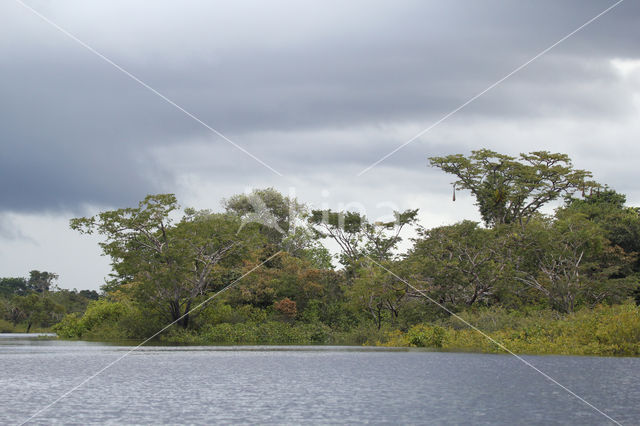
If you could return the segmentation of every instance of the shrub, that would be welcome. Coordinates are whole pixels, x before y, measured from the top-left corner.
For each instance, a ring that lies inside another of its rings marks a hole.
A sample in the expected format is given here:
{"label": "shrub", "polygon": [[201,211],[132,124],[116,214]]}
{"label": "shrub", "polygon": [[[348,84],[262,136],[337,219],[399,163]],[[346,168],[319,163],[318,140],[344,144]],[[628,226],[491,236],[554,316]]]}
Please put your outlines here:
{"label": "shrub", "polygon": [[460,316],[491,337],[495,342],[455,318],[451,318],[443,323],[444,327],[432,325],[417,325],[412,327],[405,333],[398,330],[386,333],[383,339],[376,340],[378,345],[391,346],[409,346],[442,348],[446,350],[503,353],[507,352],[497,342],[515,353],[585,355],[611,356],[616,355],[640,355],[640,309],[632,303],[622,305],[610,306],[599,306],[593,309],[586,308],[571,314],[562,315],[550,310],[535,310],[527,312],[508,312],[502,309],[484,310],[462,313]]}
{"label": "shrub", "polygon": [[444,328],[437,326],[431,326],[422,324],[418,324],[410,328],[407,333],[407,340],[411,346],[422,347],[441,348],[446,340],[446,331]]}
{"label": "shrub", "polygon": [[130,304],[123,302],[115,302],[102,299],[90,302],[82,318],[75,313],[64,316],[63,320],[52,328],[61,338],[84,338],[110,340],[116,340],[146,337],[158,330],[157,321],[153,321],[153,317],[146,315]]}
{"label": "shrub", "polygon": [[54,325],[52,329],[59,337],[64,338],[81,338],[85,330],[84,324],[81,321],[78,313],[73,313],[65,316],[59,323]]}
{"label": "shrub", "polygon": [[171,332],[162,339],[174,343],[224,344],[276,344],[280,345],[303,344],[325,344],[331,341],[331,329],[323,324],[315,324],[287,323],[276,321],[267,321],[258,323],[251,322],[231,324],[225,323],[207,326],[197,334],[192,332]]}
{"label": "shrub", "polygon": [[267,317],[266,311],[260,308],[249,305],[241,305],[236,307],[223,303],[215,303],[206,306],[201,312],[196,313],[194,320],[194,325],[206,326],[215,324],[228,323],[236,324],[251,321],[256,322],[265,321]]}
{"label": "shrub", "polygon": [[375,324],[367,323],[362,323],[345,332],[336,333],[332,338],[332,343],[350,345],[373,345],[380,344],[387,341],[387,336],[390,330],[386,329],[378,329]]}
{"label": "shrub", "polygon": [[326,344],[330,343],[332,337],[331,328],[324,324],[320,323],[310,323],[301,325],[305,333],[308,343],[317,344]]}
{"label": "shrub", "polygon": [[82,323],[88,331],[97,326],[111,323],[112,324],[118,322],[119,319],[128,313],[129,307],[122,302],[111,302],[103,299],[90,302],[82,318]]}
{"label": "shrub", "polygon": [[[536,312],[529,316],[523,316],[514,326],[490,332],[491,337],[502,344],[511,351],[518,353],[547,354],[596,355],[606,356],[615,355],[640,355],[640,309],[632,304],[612,306],[599,306],[593,309],[583,309],[574,313],[558,317],[553,312],[547,311]],[[451,350],[466,350],[488,352],[506,352],[476,331],[468,328],[449,332],[449,338],[444,347]]]}
{"label": "shrub", "polygon": [[1,319],[0,320],[0,333],[8,333],[15,332],[15,326],[11,323],[5,320]]}

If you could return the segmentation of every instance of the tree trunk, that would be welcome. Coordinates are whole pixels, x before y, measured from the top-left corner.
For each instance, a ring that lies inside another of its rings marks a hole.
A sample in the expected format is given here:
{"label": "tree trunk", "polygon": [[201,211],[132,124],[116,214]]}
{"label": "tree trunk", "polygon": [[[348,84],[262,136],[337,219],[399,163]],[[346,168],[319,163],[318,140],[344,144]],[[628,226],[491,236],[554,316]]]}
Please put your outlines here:
{"label": "tree trunk", "polygon": [[190,316],[190,311],[191,301],[188,301],[186,305],[184,315],[182,319],[180,321],[180,325],[184,328],[182,329],[187,329],[189,324]]}
{"label": "tree trunk", "polygon": [[179,318],[180,320],[181,314],[180,305],[178,301],[171,301],[170,304],[170,310],[172,322],[176,322],[176,321],[180,323]]}
{"label": "tree trunk", "polygon": [[478,292],[477,289],[476,289],[471,299],[466,302],[467,306],[472,306],[476,300],[478,296]]}

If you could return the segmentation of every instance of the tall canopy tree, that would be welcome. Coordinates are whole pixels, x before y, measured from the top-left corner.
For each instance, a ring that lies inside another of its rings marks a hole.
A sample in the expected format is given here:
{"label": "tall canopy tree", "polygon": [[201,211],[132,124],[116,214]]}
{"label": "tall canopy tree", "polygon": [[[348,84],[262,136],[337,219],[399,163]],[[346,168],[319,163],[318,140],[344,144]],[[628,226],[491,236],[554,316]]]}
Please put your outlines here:
{"label": "tall canopy tree", "polygon": [[366,218],[361,214],[354,212],[334,212],[330,210],[313,210],[309,220],[319,238],[330,238],[336,242],[340,248],[341,252],[338,256],[339,261],[347,268],[351,267],[363,256],[363,248],[362,246],[365,235]]}
{"label": "tall canopy tree", "polygon": [[402,240],[400,234],[403,228],[417,224],[418,209],[410,209],[403,212],[394,211],[394,220],[386,222],[381,221],[373,223],[367,222],[365,225],[365,248],[367,255],[379,261],[390,260],[394,257],[394,251]]}
{"label": "tall canopy tree", "polygon": [[0,278],[0,296],[9,297],[15,295],[23,295],[27,294],[29,290],[26,278],[18,277],[6,277],[4,278]]}
{"label": "tall canopy tree", "polygon": [[30,275],[27,284],[29,289],[39,293],[44,293],[50,290],[53,284],[53,282],[59,278],[57,274],[49,272],[43,271],[33,270],[29,273]]}
{"label": "tall canopy tree", "polygon": [[548,299],[549,306],[561,312],[572,312],[579,303],[594,305],[604,301],[618,303],[630,294],[635,281],[630,277],[624,277],[621,271],[628,269],[634,260],[634,255],[625,254],[620,247],[612,245],[605,235],[605,231],[582,214],[562,211],[555,220],[545,219],[536,219],[520,235],[514,234],[516,249],[513,254],[516,272],[515,279],[524,284],[538,291]]}
{"label": "tall canopy tree", "polygon": [[26,332],[29,333],[33,325],[49,325],[61,319],[65,311],[63,306],[55,302],[49,297],[44,297],[35,293],[32,293],[24,296],[15,296],[11,302],[14,308],[14,323],[21,320],[25,321],[27,325]]}
{"label": "tall canopy tree", "polygon": [[419,230],[419,238],[415,240],[415,244],[406,257],[404,262],[410,275],[425,288],[427,293],[438,302],[456,309],[477,304],[488,305],[495,301],[501,286],[509,277],[511,268],[507,254],[509,242],[507,229],[487,229],[479,227],[477,222],[464,221],[453,225],[439,227],[427,230],[423,229]]}
{"label": "tall canopy tree", "polygon": [[395,259],[394,252],[402,238],[400,234],[403,228],[416,224],[418,209],[401,212],[394,212],[395,221],[370,223],[365,216],[355,212],[338,212],[314,210],[310,218],[310,222],[320,237],[333,239],[341,248],[341,252],[338,256],[340,261],[345,267],[348,286],[347,296],[352,305],[369,313],[379,329],[384,318],[389,316],[393,320],[397,320],[400,309],[410,293],[408,286],[390,275],[371,262],[369,258],[379,262],[391,263]]}
{"label": "tall canopy tree", "polygon": [[240,223],[237,217],[189,209],[177,224],[172,219],[178,207],[177,200],[173,194],[148,195],[136,208],[125,208],[101,213],[94,217],[71,219],[71,227],[83,233],[97,232],[106,238],[101,244],[104,253],[112,258],[112,266],[115,273],[112,287],[117,286],[145,303],[151,303],[154,308],[185,328],[188,327],[192,305],[196,298],[212,288],[220,277],[218,270],[223,263],[231,261],[237,252],[247,244],[239,230]]}
{"label": "tall canopy tree", "polygon": [[309,260],[317,266],[324,267],[331,267],[330,256],[327,251],[318,241],[306,220],[309,214],[307,206],[299,202],[296,198],[283,195],[273,187],[263,189],[255,189],[247,194],[237,194],[223,201],[223,205],[228,213],[239,217],[241,221],[241,227],[252,225],[256,227],[273,249],[285,251],[296,257]]}
{"label": "tall canopy tree", "polygon": [[406,311],[410,301],[425,301],[422,290],[408,284],[393,274],[387,272],[392,268],[397,269],[400,265],[396,262],[385,260],[372,262],[371,259],[366,259],[358,270],[358,274],[351,285],[347,287],[345,293],[350,305],[362,311],[366,312],[376,325],[379,330],[385,320],[393,323],[397,323],[402,313]]}
{"label": "tall canopy tree", "polygon": [[404,227],[416,224],[418,209],[401,212],[394,212],[395,221],[370,223],[365,216],[356,212],[334,212],[330,210],[313,210],[309,221],[320,238],[331,238],[337,243],[341,250],[339,257],[340,262],[347,268],[352,268],[363,256],[370,256],[377,260],[392,259],[394,251],[402,240],[400,233]]}
{"label": "tall canopy tree", "polygon": [[591,173],[584,170],[574,169],[568,155],[543,151],[537,151],[521,155],[517,158],[502,154],[486,149],[473,151],[469,157],[459,154],[429,158],[430,164],[456,176],[458,180],[454,182],[454,188],[470,190],[475,199],[483,220],[487,226],[514,223],[527,224],[546,203],[577,191],[589,191],[599,186],[591,180]]}
{"label": "tall canopy tree", "polygon": [[266,235],[269,242],[278,245],[293,229],[299,216],[304,214],[304,206],[295,199],[285,196],[273,188],[255,189],[247,194],[237,194],[222,202],[227,212],[239,216],[244,224],[254,223],[259,225],[260,231]]}
{"label": "tall canopy tree", "polygon": [[[605,232],[606,237],[615,245],[620,246],[627,254],[640,253],[640,209],[625,206],[626,196],[608,187],[601,191],[598,191],[581,199],[577,198],[567,198],[565,206],[557,213],[564,215],[577,213],[582,214],[588,219],[599,225]],[[635,263],[635,272],[640,271],[640,263]]]}

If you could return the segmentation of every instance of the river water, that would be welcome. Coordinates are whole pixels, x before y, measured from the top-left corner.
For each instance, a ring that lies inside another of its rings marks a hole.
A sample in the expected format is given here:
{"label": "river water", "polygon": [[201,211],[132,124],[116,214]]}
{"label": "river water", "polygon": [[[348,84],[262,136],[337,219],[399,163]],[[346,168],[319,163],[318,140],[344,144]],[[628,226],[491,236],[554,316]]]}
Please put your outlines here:
{"label": "river water", "polygon": [[[147,346],[134,351],[31,420],[30,424],[184,424],[239,423],[298,424],[303,423],[328,424],[609,424],[607,418],[512,356],[351,347],[185,347]],[[0,424],[20,424],[91,375],[126,354],[132,347],[86,342],[70,342],[0,335]],[[608,358],[553,356],[526,356],[525,359],[622,424],[640,424],[640,358]]]}

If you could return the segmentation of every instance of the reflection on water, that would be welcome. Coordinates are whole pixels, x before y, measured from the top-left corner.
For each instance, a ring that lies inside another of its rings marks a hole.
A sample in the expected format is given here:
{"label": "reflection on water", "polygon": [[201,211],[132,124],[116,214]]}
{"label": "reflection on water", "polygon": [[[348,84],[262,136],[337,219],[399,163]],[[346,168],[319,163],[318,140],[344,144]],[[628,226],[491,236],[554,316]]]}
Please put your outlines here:
{"label": "reflection on water", "polygon": [[56,333],[0,333],[0,344],[2,340],[11,339],[18,339],[22,340],[26,339],[43,338],[52,338],[56,337]]}
{"label": "reflection on water", "polygon": [[[306,423],[485,424],[605,424],[605,418],[511,356],[450,353],[353,347],[181,347],[156,346],[140,348],[36,418],[33,423],[112,424]],[[0,423],[19,423],[101,368],[131,350],[130,346],[107,345],[97,342],[73,342],[51,339],[0,335]],[[640,358],[531,357],[529,361],[622,423],[635,424],[640,417]]]}

